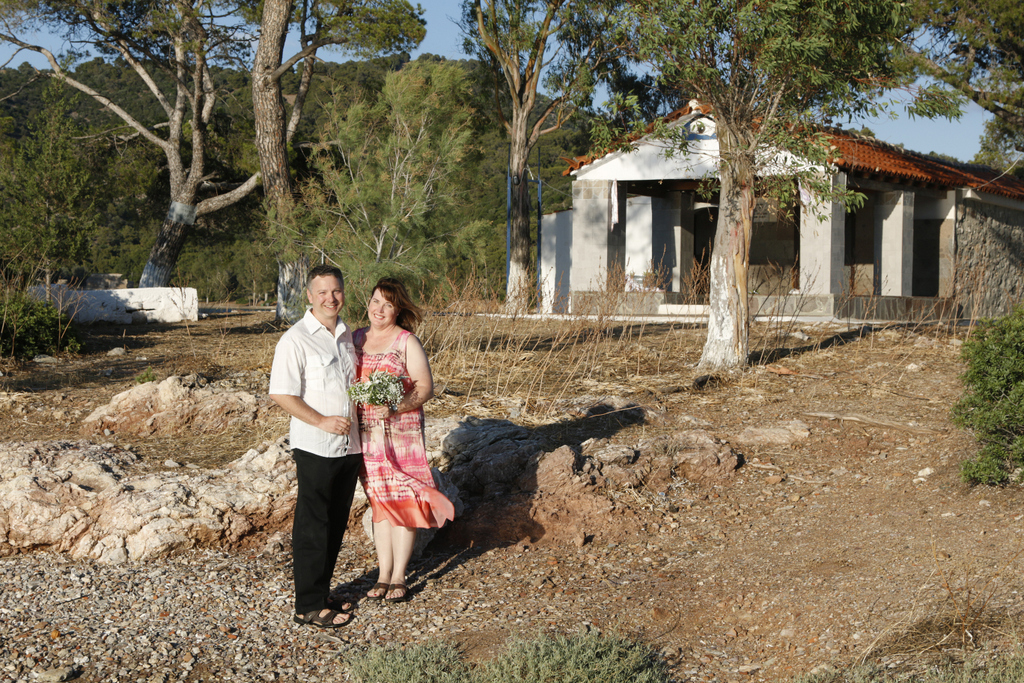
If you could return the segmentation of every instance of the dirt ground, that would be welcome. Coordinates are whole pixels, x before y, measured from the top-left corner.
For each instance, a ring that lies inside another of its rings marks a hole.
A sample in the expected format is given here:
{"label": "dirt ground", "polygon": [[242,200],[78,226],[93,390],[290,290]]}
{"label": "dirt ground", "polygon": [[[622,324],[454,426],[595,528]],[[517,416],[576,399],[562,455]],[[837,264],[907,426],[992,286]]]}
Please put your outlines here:
{"label": "dirt ground", "polygon": [[[552,591],[552,598],[583,594],[581,605],[564,610],[552,625],[569,631],[583,623],[641,634],[663,651],[677,680],[778,680],[864,660],[902,671],[919,670],[944,659],[983,657],[1017,648],[1024,605],[1021,486],[968,488],[958,478],[958,464],[977,450],[975,441],[950,423],[950,407],[959,395],[959,347],[967,328],[804,325],[777,331],[757,328],[752,348],[760,344],[777,359],[693,389],[704,330],[668,325],[607,326],[586,343],[517,345],[515,357],[494,350],[494,333],[473,347],[473,361],[453,358],[441,333],[423,336],[434,361],[439,396],[427,405],[427,415],[505,417],[546,435],[552,445],[576,445],[595,433],[584,421],[551,411],[554,401],[585,394],[622,396],[647,408],[648,420],[602,433],[616,443],[635,445],[643,438],[695,426],[733,444],[744,462],[732,480],[710,487],[678,481],[662,492],[640,488],[604,491],[616,508],[600,530],[585,529],[583,547],[560,547],[541,536],[472,556],[494,575],[518,567],[529,550],[544,551],[556,580],[530,583],[526,590]],[[78,438],[77,422],[142,378],[196,373],[237,388],[264,394],[278,329],[267,312],[231,312],[188,324],[132,326],[95,325],[85,330],[83,354],[50,363],[0,361],[0,430],[3,440]],[[219,465],[288,430],[282,416],[231,434],[143,440],[108,436],[155,466],[168,458],[204,466]],[[810,436],[782,445],[743,446],[734,439],[746,427],[769,427],[794,420],[806,422]],[[485,656],[509,636],[509,626],[467,630],[461,643],[472,656]],[[471,580],[448,588],[473,591],[480,604],[499,602],[509,590],[506,583]],[[532,383],[509,374],[509,365],[544,367],[544,379]]]}

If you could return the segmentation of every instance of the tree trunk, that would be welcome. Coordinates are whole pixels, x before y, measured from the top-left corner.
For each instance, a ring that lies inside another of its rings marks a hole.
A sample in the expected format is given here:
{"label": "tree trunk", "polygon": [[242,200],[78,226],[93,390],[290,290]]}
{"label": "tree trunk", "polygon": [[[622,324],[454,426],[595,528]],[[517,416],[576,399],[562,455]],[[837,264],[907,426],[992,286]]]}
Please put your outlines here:
{"label": "tree trunk", "polygon": [[[749,326],[749,306],[748,283],[749,252],[754,202],[752,167],[742,156],[722,163],[719,213],[710,267],[710,295],[708,335],[698,367],[702,370],[713,371],[745,366],[748,358]],[[719,128],[720,143],[725,136]],[[723,143],[723,158],[727,148]]]}
{"label": "tree trunk", "polygon": [[265,0],[263,10],[260,38],[256,52],[252,74],[253,100],[255,123],[255,142],[259,156],[263,186],[267,197],[274,202],[291,197],[292,188],[287,155],[285,109],[279,79],[272,78],[273,72],[281,66],[284,45],[293,4],[290,0]]}
{"label": "tree trunk", "polygon": [[189,231],[195,220],[195,205],[172,202],[151,251],[138,285],[140,287],[165,287],[169,285],[179,255]]}
{"label": "tree trunk", "polygon": [[506,309],[512,313],[520,313],[527,310],[531,291],[530,265],[531,255],[529,188],[526,172],[529,151],[528,138],[524,124],[522,133],[511,135],[510,164],[510,171],[512,175],[511,190],[511,223],[509,251],[509,270],[506,288]]}
{"label": "tree trunk", "polygon": [[[280,80],[272,77],[273,72],[282,64],[283,49],[294,2],[290,0],[265,0],[261,22],[261,34],[254,61],[252,75],[255,124],[255,142],[259,156],[264,192],[269,202],[280,207],[283,203],[292,201],[292,185],[288,160],[285,108]],[[305,301],[302,297],[309,263],[308,256],[302,256],[294,262],[278,261],[278,299],[276,314],[278,320],[293,323],[304,315]]]}
{"label": "tree trunk", "polygon": [[306,286],[306,279],[309,268],[309,257],[303,254],[296,261],[288,262],[278,261],[279,273],[277,285],[277,297],[276,316],[278,320],[293,323],[299,320],[304,316],[306,308],[306,299],[302,296]]}

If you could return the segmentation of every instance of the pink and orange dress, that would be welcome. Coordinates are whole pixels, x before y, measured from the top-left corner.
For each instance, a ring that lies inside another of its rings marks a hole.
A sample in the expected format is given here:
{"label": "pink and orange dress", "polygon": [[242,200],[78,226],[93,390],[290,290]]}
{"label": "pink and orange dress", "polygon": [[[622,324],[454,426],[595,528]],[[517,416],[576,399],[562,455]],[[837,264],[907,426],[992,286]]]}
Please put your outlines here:
{"label": "pink and orange dress", "polygon": [[[387,519],[394,526],[417,528],[440,528],[447,521],[454,519],[454,506],[435,486],[425,449],[424,414],[422,407],[386,418],[389,409],[383,406],[358,405],[360,435],[363,448],[363,466],[360,479],[371,505],[374,523]],[[410,333],[404,329],[384,353],[370,354],[363,352],[367,328],[355,331],[353,338],[355,348],[358,379],[365,379],[374,371],[383,370],[400,377],[407,392],[411,387],[406,364],[406,346]]]}

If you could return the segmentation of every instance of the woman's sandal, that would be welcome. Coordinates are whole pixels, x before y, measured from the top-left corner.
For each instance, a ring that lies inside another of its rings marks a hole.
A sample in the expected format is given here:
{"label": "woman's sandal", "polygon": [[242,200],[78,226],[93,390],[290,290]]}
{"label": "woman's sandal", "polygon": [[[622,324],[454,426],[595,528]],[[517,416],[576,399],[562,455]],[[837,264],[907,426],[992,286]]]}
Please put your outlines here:
{"label": "woman's sandal", "polygon": [[395,597],[385,597],[384,600],[389,603],[398,603],[407,602],[410,598],[410,593],[408,587],[404,584],[396,583],[389,586],[386,594],[393,591],[402,590],[402,595]]}
{"label": "woman's sandal", "polygon": [[[378,601],[384,599],[390,587],[389,583],[377,582],[367,591],[366,599]],[[381,592],[376,595],[369,595],[370,591],[375,591],[380,590]]]}
{"label": "woman's sandal", "polygon": [[[348,625],[352,620],[352,615],[346,612],[342,612],[330,609],[326,609],[327,614],[321,616],[322,609],[318,609],[304,614],[294,614],[293,621],[298,624],[315,626],[319,628],[330,629],[339,628]],[[335,619],[340,615],[344,615],[348,617],[346,620],[340,623],[335,623]]]}

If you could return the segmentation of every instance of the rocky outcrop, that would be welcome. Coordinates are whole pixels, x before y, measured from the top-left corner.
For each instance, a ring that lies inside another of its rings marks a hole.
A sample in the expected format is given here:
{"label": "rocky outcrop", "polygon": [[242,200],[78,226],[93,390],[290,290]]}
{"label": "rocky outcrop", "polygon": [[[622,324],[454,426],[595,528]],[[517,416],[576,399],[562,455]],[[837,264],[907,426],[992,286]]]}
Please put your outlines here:
{"label": "rocky outcrop", "polygon": [[[477,506],[448,533],[454,542],[494,544],[528,540],[583,545],[613,527],[617,534],[628,533],[635,521],[633,513],[606,493],[611,489],[641,489],[663,493],[673,481],[683,479],[706,484],[719,483],[730,479],[740,464],[740,456],[728,445],[702,430],[689,430],[643,440],[634,446],[607,439],[589,439],[577,450],[566,445],[549,452],[538,451],[538,445],[528,439],[515,439],[516,431],[498,421],[478,421],[465,428],[453,442],[479,444],[480,450],[462,450],[459,465],[452,469],[479,497]],[[477,432],[489,429],[496,438],[490,439]]]}
{"label": "rocky outcrop", "polygon": [[531,459],[543,453],[542,442],[528,430],[507,420],[493,419],[483,419],[467,416],[442,439],[442,457],[451,463],[450,476],[459,490],[471,495],[497,495],[517,488],[516,484]]}
{"label": "rocky outcrop", "polygon": [[235,547],[255,531],[280,527],[290,517],[294,502],[294,467],[283,440],[251,450],[224,469],[128,473],[137,464],[134,454],[113,446],[69,441],[1,444],[0,460],[6,464],[0,475],[0,554],[7,555],[24,550],[44,548],[110,563],[144,559],[198,546]]}
{"label": "rocky outcrop", "polygon": [[218,433],[234,427],[248,425],[266,416],[276,405],[267,397],[246,392],[222,390],[210,385],[199,374],[185,377],[172,376],[160,382],[147,382],[115,395],[109,403],[94,410],[82,423],[79,431],[84,435],[110,434],[115,433],[141,436],[172,435],[186,429],[201,433]]}
{"label": "rocky outcrop", "polygon": [[[108,563],[142,560],[196,547],[237,548],[247,543],[256,533],[290,529],[295,499],[295,469],[285,438],[250,451],[221,470],[178,470],[141,473],[135,454],[109,444],[97,445],[84,441],[67,441],[0,444],[0,556],[35,549],[47,549]],[[458,491],[447,476],[434,469],[435,482],[455,505],[457,518],[464,508]],[[417,545],[422,549],[434,536],[425,533]]]}

